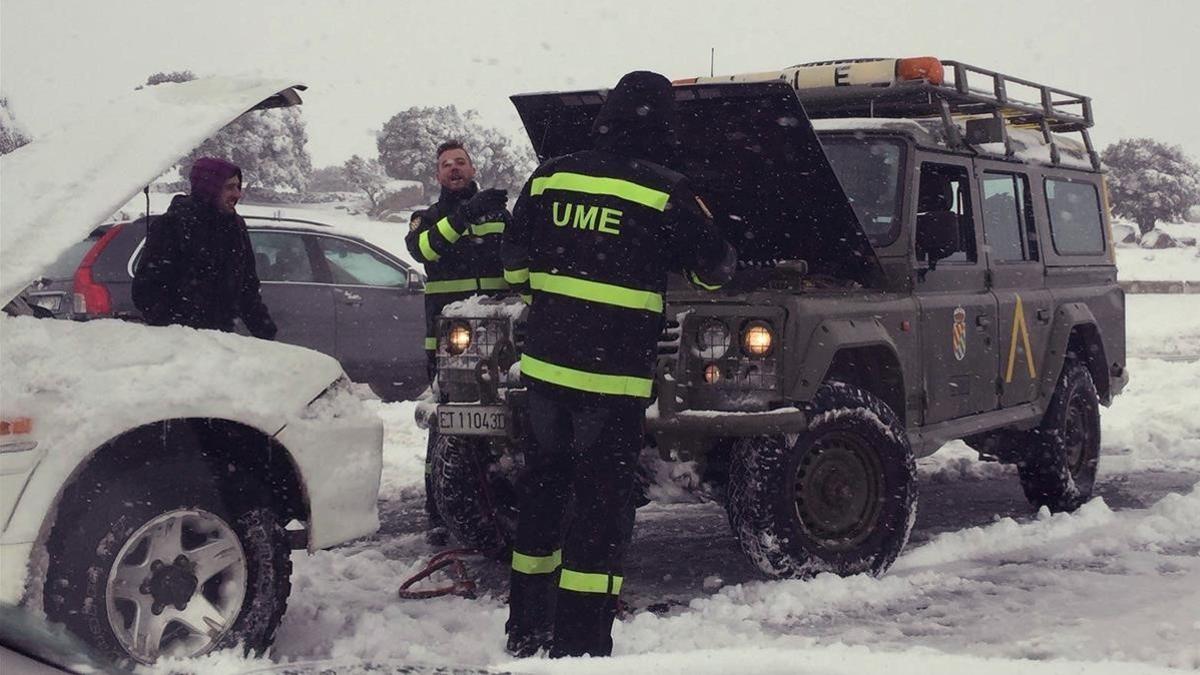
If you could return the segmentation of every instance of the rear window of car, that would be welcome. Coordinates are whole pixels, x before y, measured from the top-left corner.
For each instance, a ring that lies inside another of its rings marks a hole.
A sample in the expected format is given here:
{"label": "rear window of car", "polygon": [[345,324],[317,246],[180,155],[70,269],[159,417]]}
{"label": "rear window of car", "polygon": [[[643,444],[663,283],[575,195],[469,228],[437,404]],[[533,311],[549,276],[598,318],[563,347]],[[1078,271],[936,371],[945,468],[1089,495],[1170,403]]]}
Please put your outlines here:
{"label": "rear window of car", "polygon": [[51,280],[65,280],[73,277],[80,263],[84,257],[100,238],[99,234],[72,245],[63,251],[56,260],[43,271],[42,276]]}
{"label": "rear window of car", "polygon": [[1097,255],[1105,252],[1105,241],[1099,194],[1095,185],[1061,178],[1046,178],[1044,185],[1052,239],[1056,252],[1061,255]]}

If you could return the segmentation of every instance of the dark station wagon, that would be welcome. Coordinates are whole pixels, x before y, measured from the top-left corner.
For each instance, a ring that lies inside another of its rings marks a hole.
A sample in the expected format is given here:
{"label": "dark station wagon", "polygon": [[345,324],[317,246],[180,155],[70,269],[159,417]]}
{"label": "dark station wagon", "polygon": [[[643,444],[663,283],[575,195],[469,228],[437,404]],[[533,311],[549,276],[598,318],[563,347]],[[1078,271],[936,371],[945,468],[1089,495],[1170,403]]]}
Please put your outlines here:
{"label": "dark station wagon", "polygon": [[[378,395],[390,401],[416,397],[428,385],[425,371],[423,301],[424,275],[406,262],[360,238],[312,221],[246,216],[263,298],[280,330],[276,340],[309,348],[337,357],[351,380],[369,384]],[[100,227],[88,239],[94,242],[74,272],[69,303],[63,296],[52,310],[60,318],[86,319],[108,317],[142,320],[131,298],[132,279],[145,241],[146,218]],[[62,280],[57,287],[32,288],[25,292],[35,303],[49,292],[66,293]]]}

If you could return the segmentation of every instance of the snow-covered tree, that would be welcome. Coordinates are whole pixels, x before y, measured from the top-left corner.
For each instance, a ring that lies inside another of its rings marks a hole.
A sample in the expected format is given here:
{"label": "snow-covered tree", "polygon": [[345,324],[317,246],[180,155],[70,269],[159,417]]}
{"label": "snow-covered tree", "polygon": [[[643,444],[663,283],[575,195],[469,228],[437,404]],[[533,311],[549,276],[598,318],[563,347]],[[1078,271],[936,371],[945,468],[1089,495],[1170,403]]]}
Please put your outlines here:
{"label": "snow-covered tree", "polygon": [[450,139],[457,139],[463,142],[477,169],[477,179],[484,187],[498,187],[514,191],[520,189],[536,165],[534,154],[526,141],[516,141],[498,129],[485,126],[480,122],[476,111],[459,112],[454,105],[437,107],[413,107],[396,114],[383,127],[377,138],[380,160],[388,175],[394,178],[421,181],[428,194],[437,194],[435,151],[439,144]]}
{"label": "snow-covered tree", "polygon": [[365,193],[373,210],[378,204],[378,199],[382,194],[386,186],[388,179],[379,161],[375,159],[365,159],[356,154],[346,161],[343,167],[345,178],[357,189]]}
{"label": "snow-covered tree", "polygon": [[331,165],[325,167],[315,168],[309,178],[306,189],[310,192],[349,192],[357,189],[347,178],[344,165]]}
{"label": "snow-covered tree", "polygon": [[178,83],[187,82],[197,79],[195,74],[191,70],[158,72],[148,76],[145,86],[151,86],[167,82]]}
{"label": "snow-covered tree", "polygon": [[[305,124],[299,109],[292,107],[249,112],[236,119],[187,155],[179,164],[180,174],[186,177],[196,158],[207,156],[222,158],[237,165],[242,169],[244,186],[303,191],[312,170],[311,158],[306,149],[307,135]],[[165,82],[186,82],[197,78],[193,73],[185,70],[151,75],[145,84],[153,85]]]}
{"label": "snow-covered tree", "polygon": [[30,142],[29,138],[17,122],[10,109],[7,98],[0,96],[0,155],[6,154]]}
{"label": "snow-covered tree", "polygon": [[1157,220],[1181,220],[1190,207],[1200,202],[1200,167],[1185,156],[1180,147],[1167,145],[1148,138],[1121,139],[1108,147],[1102,152],[1102,158],[1109,170],[1109,185],[1114,213],[1132,219],[1143,234],[1153,230]]}

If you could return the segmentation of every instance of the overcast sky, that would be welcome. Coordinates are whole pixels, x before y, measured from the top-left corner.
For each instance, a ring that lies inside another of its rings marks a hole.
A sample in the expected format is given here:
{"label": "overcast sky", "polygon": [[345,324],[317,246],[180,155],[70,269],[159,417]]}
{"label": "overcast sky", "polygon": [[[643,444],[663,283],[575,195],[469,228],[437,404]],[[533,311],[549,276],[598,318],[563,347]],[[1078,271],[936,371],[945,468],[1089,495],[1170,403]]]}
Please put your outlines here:
{"label": "overcast sky", "polygon": [[375,156],[375,133],[392,114],[410,106],[451,104],[479,110],[486,122],[514,130],[520,127],[507,95],[520,92],[610,86],[628,69],[652,69],[674,78],[708,73],[710,47],[715,47],[717,74],[775,69],[802,62],[850,57],[931,55],[965,62],[1092,96],[1097,124],[1093,135],[1099,147],[1124,136],[1149,136],[1180,145],[1195,159],[1200,159],[1200,84],[1200,1],[1061,0],[985,2],[861,1],[730,3],[624,1],[580,2],[291,1],[100,1],[0,0],[0,86],[21,122],[35,135],[85,110],[86,102],[129,91],[154,71],[189,69],[200,75],[254,73],[294,77],[310,86],[304,107],[314,165],[338,164],[353,153]]}

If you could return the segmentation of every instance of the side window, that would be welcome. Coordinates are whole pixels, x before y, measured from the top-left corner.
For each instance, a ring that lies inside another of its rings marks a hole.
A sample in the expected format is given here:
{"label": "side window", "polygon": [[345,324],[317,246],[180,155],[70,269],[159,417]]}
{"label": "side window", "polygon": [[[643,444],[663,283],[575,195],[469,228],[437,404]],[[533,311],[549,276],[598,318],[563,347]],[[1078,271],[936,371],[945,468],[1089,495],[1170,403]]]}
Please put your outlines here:
{"label": "side window", "polygon": [[1036,245],[1036,231],[1033,226],[1031,201],[1029,195],[1027,179],[1025,175],[993,172],[985,172],[983,176],[983,201],[982,210],[986,240],[992,259],[1001,262],[1012,262],[1038,259]]}
{"label": "side window", "polygon": [[963,166],[925,162],[921,166],[918,201],[918,214],[943,211],[951,212],[958,216],[959,228],[959,250],[938,263],[974,263],[977,259],[977,253],[970,192],[970,182],[968,170]]}
{"label": "side window", "polygon": [[256,271],[261,281],[288,282],[312,282],[316,281],[303,236],[291,233],[251,231],[250,238],[255,257]]}
{"label": "side window", "polygon": [[1064,179],[1047,178],[1044,183],[1052,239],[1056,251],[1062,255],[1095,255],[1105,252],[1105,239],[1103,229],[1099,196],[1096,186],[1090,183],[1074,182]]}
{"label": "side window", "polygon": [[371,250],[349,241],[328,237],[319,237],[319,242],[322,253],[328,264],[334,283],[402,288],[407,286],[407,271],[386,260]]}

